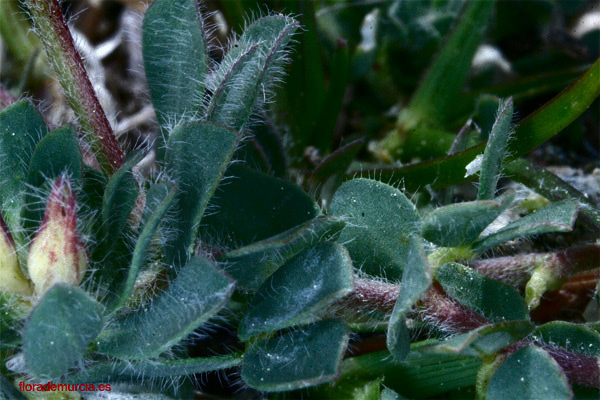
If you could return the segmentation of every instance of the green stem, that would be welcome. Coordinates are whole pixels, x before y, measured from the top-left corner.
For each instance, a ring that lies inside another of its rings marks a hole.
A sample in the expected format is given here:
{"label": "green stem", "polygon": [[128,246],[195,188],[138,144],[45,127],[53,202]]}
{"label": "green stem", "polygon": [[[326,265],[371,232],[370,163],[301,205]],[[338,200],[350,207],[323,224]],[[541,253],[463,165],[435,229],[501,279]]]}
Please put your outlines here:
{"label": "green stem", "polygon": [[72,37],[61,10],[59,0],[25,0],[36,29],[56,73],[70,105],[74,112],[85,136],[89,137],[94,151],[103,170],[109,175],[115,172],[122,164],[124,157],[122,151],[96,95],[88,76],[81,58],[75,47]]}

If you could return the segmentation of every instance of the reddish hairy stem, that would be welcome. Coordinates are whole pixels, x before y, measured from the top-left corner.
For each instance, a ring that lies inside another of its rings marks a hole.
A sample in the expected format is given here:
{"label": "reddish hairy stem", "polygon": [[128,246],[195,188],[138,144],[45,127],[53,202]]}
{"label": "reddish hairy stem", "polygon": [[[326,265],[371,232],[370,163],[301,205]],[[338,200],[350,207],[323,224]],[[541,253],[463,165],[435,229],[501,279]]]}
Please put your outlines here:
{"label": "reddish hairy stem", "polygon": [[[492,322],[449,297],[438,283],[434,283],[419,306],[418,318],[441,328],[445,331],[452,334],[459,334],[467,332]],[[554,347],[526,338],[502,350],[502,354],[508,355],[513,353],[522,347],[533,344],[546,350],[557,362],[563,370],[571,383],[600,389],[600,367],[599,358]],[[358,308],[374,310],[391,313],[399,292],[399,285],[364,279],[355,279],[355,292],[347,297],[341,305],[345,308]],[[382,349],[384,344],[383,337],[380,336],[372,339],[369,344],[357,350],[359,354]],[[593,246],[582,246],[588,249],[576,248],[561,252],[561,256],[577,257],[583,254],[589,255],[588,251],[594,252]]]}
{"label": "reddish hairy stem", "polygon": [[490,321],[451,298],[445,293],[443,289],[438,283],[434,283],[422,302],[421,319],[431,322],[436,326],[441,326],[443,330],[452,333],[464,333],[490,323]]}
{"label": "reddish hairy stem", "polygon": [[26,0],[48,55],[70,104],[74,111],[85,134],[91,135],[92,145],[97,154],[98,160],[107,174],[111,174],[121,166],[124,158],[123,153],[95,93],[80,56],[76,49],[67,24],[62,13],[58,0]]}
{"label": "reddish hairy stem", "polygon": [[367,279],[357,278],[355,281],[355,291],[344,300],[347,306],[353,309],[360,308],[365,308],[390,313],[392,312],[399,293],[399,286],[389,283]]}
{"label": "reddish hairy stem", "polygon": [[566,250],[554,253],[542,253],[519,255],[479,260],[471,263],[470,266],[480,273],[490,278],[504,282],[518,288],[523,288],[531,276],[532,271],[539,266],[543,265],[554,272],[559,279],[565,279],[578,273],[600,267],[600,244],[593,244],[574,247]]}
{"label": "reddish hairy stem", "polygon": [[598,358],[579,353],[571,352],[564,349],[545,346],[541,345],[556,361],[562,368],[570,382],[581,385],[600,389],[600,367]]}

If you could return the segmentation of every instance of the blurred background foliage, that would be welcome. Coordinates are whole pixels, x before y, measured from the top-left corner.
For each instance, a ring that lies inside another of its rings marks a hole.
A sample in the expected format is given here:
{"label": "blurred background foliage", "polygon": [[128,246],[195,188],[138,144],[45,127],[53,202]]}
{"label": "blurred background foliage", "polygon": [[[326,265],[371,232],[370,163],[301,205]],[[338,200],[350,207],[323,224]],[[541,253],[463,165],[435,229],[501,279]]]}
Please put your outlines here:
{"label": "blurred background foliage", "polygon": [[[268,123],[253,125],[254,138],[240,154],[255,167],[281,176],[315,170],[329,153],[360,138],[365,144],[355,149],[364,162],[378,161],[369,150],[369,141],[379,140],[394,129],[398,116],[407,105],[464,9],[466,2],[462,0],[262,1],[225,0],[203,2],[202,7],[213,12],[208,22],[214,25],[212,57],[220,60],[229,37],[249,22],[243,16],[280,12],[296,16],[305,28],[297,37],[287,75],[265,111]],[[537,109],[567,86],[599,57],[600,30],[598,2],[586,0],[499,0],[488,21],[474,21],[485,33],[469,69],[466,82],[439,122],[428,124],[416,134],[409,135],[396,162],[406,163],[426,160],[447,154],[456,134],[469,118],[473,119],[476,134],[471,135],[469,145],[484,141],[494,119],[498,98],[513,96],[517,113],[515,123]],[[96,85],[123,142],[134,147],[153,135],[157,128],[152,122],[141,66],[137,37],[142,14],[149,1],[63,1],[63,7],[75,29]],[[0,79],[14,97],[27,93],[41,100],[51,121],[60,122],[69,116],[59,93],[51,82],[38,39],[28,31],[28,19],[19,9],[19,0],[4,0],[1,7],[2,63]],[[535,156],[543,163],[589,168],[598,157],[598,102],[550,143],[537,150]]]}

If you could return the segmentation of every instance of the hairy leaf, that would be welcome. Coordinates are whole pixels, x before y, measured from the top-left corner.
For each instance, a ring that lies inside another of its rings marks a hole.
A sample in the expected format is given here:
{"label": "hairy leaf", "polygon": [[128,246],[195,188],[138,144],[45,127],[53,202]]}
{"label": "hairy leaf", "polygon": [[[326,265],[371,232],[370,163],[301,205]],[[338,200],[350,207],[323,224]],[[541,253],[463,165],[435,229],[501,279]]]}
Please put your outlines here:
{"label": "hairy leaf", "polygon": [[246,28],[234,47],[225,57],[215,74],[213,85],[215,90],[209,106],[207,120],[227,126],[237,130],[242,130],[257,105],[263,102],[269,88],[280,73],[281,64],[285,59],[285,49],[293,34],[298,27],[298,23],[293,19],[280,15],[271,15],[259,19]]}
{"label": "hairy leaf", "polygon": [[[9,106],[0,113],[0,204],[4,220],[14,235],[19,231],[20,224],[18,220],[24,203],[24,184],[27,180],[28,169],[31,157],[38,142],[47,134],[48,130],[41,115],[30,102],[23,100]],[[18,242],[22,242],[21,237],[14,237]]]}
{"label": "hairy leaf", "polygon": [[482,252],[507,241],[515,239],[544,233],[557,232],[567,232],[572,230],[577,214],[577,206],[572,200],[563,200],[549,205],[544,208],[515,221],[494,233],[478,240],[473,245],[474,250],[478,252]]}
{"label": "hairy leaf", "polygon": [[532,334],[533,340],[554,347],[561,347],[568,351],[582,354],[594,357],[600,357],[600,333],[584,326],[579,325],[563,321],[553,321],[538,327]]}
{"label": "hairy leaf", "polygon": [[410,311],[412,307],[429,287],[431,283],[431,277],[426,255],[421,244],[421,239],[417,236],[412,236],[410,241],[406,263],[404,267],[398,295],[390,320],[387,333],[387,346],[396,360],[403,360],[408,354],[410,346],[410,338],[405,319],[406,314]]}
{"label": "hairy leaf", "polygon": [[203,27],[196,0],[155,0],[145,14],[142,35],[142,43],[144,64],[151,97],[160,125],[164,127],[190,119],[200,112],[205,87],[206,59]]}
{"label": "hairy leaf", "polygon": [[182,269],[167,290],[143,308],[133,313],[125,315],[103,331],[99,338],[98,347],[100,351],[109,355],[127,359],[143,359],[158,356],[179,342],[223,307],[232,292],[234,284],[224,273],[204,258],[193,257]]}
{"label": "hairy leaf", "polygon": [[235,248],[274,236],[286,231],[317,216],[321,212],[314,200],[299,187],[291,182],[273,177],[245,167],[233,164],[228,168],[226,174],[227,178],[219,187],[213,198],[209,207],[215,211],[204,217],[200,237],[206,240],[212,236],[220,239],[220,244]]}
{"label": "hairy leaf", "polygon": [[226,128],[208,123],[187,123],[177,127],[170,136],[166,156],[166,167],[178,187],[178,191],[173,208],[175,217],[169,226],[175,233],[171,241],[167,242],[167,262],[178,265],[183,265],[188,257],[188,249],[195,239],[198,226],[209,200],[213,194],[231,159],[238,139],[238,134]]}
{"label": "hairy leaf", "polygon": [[447,263],[438,269],[436,275],[437,279],[447,294],[465,306],[494,322],[529,320],[528,310],[524,300],[516,290],[505,284],[486,277],[465,266],[454,263]]}
{"label": "hairy leaf", "polygon": [[442,353],[461,354],[483,358],[494,354],[527,336],[535,327],[528,321],[511,321],[496,324],[483,326],[470,332],[450,338],[450,339],[422,347],[420,351],[428,353]]}
{"label": "hairy leaf", "polygon": [[249,386],[262,391],[283,391],[303,388],[332,380],[338,375],[339,368],[348,339],[347,329],[343,323],[335,320],[325,320],[282,335],[268,340],[256,342],[249,347],[245,354],[241,374],[242,378]]}
{"label": "hairy leaf", "polygon": [[229,355],[198,358],[186,358],[173,360],[131,361],[105,361],[94,364],[82,371],[67,378],[67,381],[75,384],[83,382],[93,383],[102,382],[128,381],[144,378],[168,378],[176,376],[197,374],[239,366],[242,362],[242,356],[238,353],[234,353]]}
{"label": "hairy leaf", "polygon": [[138,153],[125,162],[121,167],[109,180],[104,193],[102,214],[104,226],[104,239],[114,243],[119,239],[126,229],[127,224],[127,220],[136,203],[138,195],[138,185],[130,170],[142,159],[142,154]]}
{"label": "hairy leaf", "polygon": [[40,186],[45,182],[47,178],[56,178],[66,171],[72,183],[77,186],[82,174],[82,166],[78,140],[72,126],[65,125],[47,134],[37,145],[32,155],[29,167],[29,172],[28,183],[35,186]]}
{"label": "hairy leaf", "polygon": [[[466,388],[475,384],[477,372],[481,364],[480,360],[474,357],[449,354],[423,354],[416,351],[412,351],[403,362],[399,362],[387,351],[380,351],[345,359],[342,365],[340,379],[352,379],[385,377],[384,385],[409,398],[431,398],[440,394],[456,389]],[[411,350],[417,350],[422,344],[412,344]]]}
{"label": "hairy leaf", "polygon": [[226,253],[220,260],[227,263],[225,267],[226,271],[236,280],[238,287],[243,287],[249,289],[257,289],[282,265],[298,253],[320,241],[324,241],[336,236],[345,225],[342,219],[332,217],[318,217],[276,236],[267,239]]}
{"label": "hairy leaf", "polygon": [[150,190],[151,194],[160,191],[161,193],[156,195],[148,196],[146,206],[144,224],[135,244],[130,265],[127,272],[127,276],[121,281],[117,283],[117,288],[113,291],[117,292],[116,302],[112,305],[112,309],[116,311],[126,302],[133,289],[138,274],[146,259],[148,249],[157,230],[165,214],[173,202],[176,191],[173,187],[170,191],[166,185],[155,185]]}
{"label": "hairy leaf", "polygon": [[495,122],[492,127],[483,157],[479,182],[479,186],[477,200],[489,200],[494,198],[497,184],[503,161],[506,156],[506,149],[510,138],[513,113],[513,101],[511,97],[508,100],[500,102]]}
{"label": "hairy leaf", "polygon": [[418,232],[419,216],[414,206],[401,191],[378,181],[360,178],[348,181],[341,185],[333,197],[329,212],[334,215],[346,218],[347,225],[340,235],[338,241],[346,246],[351,256],[355,267],[369,274],[386,277],[392,280],[400,278],[410,251],[410,236]]}
{"label": "hairy leaf", "polygon": [[[27,183],[37,188],[42,187],[48,180],[58,178],[62,173],[66,173],[74,186],[78,187],[80,181],[82,176],[82,164],[78,141],[75,132],[71,126],[65,125],[47,134],[37,145],[32,155],[29,167],[28,174]],[[44,205],[39,203],[35,194],[30,192],[26,198],[27,204],[27,211],[25,214],[29,227],[37,229],[43,217],[43,213]]]}
{"label": "hairy leaf", "polygon": [[514,192],[510,192],[505,196],[497,201],[478,201],[459,203],[437,208],[425,216],[421,225],[421,233],[424,238],[440,246],[451,247],[468,245],[477,239],[481,232],[501,214],[510,204],[514,196]]}
{"label": "hairy leaf", "polygon": [[[253,299],[249,309],[239,326],[239,339],[246,340],[260,333],[273,331],[315,319],[316,312],[353,291],[354,287],[352,264],[348,253],[341,245],[329,242],[317,244],[311,248],[301,252],[276,271],[259,289]],[[280,295],[285,292],[285,296]]]}
{"label": "hairy leaf", "polygon": [[513,161],[506,166],[505,171],[510,178],[519,182],[552,201],[557,201],[569,199],[577,202],[581,212],[582,221],[597,232],[600,232],[600,208],[590,199],[584,194],[579,191],[554,174],[543,168],[534,164],[526,159],[521,158]]}
{"label": "hairy leaf", "polygon": [[566,377],[554,359],[546,351],[534,346],[526,346],[513,353],[495,372],[487,386],[486,399],[531,398],[573,399],[573,394]]}
{"label": "hairy leaf", "polygon": [[35,376],[41,379],[55,379],[66,373],[80,362],[87,347],[96,337],[102,328],[103,321],[101,305],[91,298],[81,289],[65,284],[58,284],[49,289],[34,309],[25,326],[23,341],[25,360],[28,370]]}

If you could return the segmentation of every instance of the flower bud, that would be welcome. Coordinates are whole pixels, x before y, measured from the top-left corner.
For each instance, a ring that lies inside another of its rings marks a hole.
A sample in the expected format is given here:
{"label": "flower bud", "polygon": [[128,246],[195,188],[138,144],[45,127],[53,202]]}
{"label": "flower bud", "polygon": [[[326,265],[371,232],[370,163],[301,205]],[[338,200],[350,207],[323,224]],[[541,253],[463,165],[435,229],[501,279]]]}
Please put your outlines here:
{"label": "flower bud", "polygon": [[15,248],[14,242],[7,227],[4,222],[0,214],[0,291],[10,293],[14,293],[27,296],[31,295],[32,291],[31,287],[28,281],[24,276],[20,268]]}
{"label": "flower bud", "polygon": [[65,283],[76,285],[80,283],[87,269],[87,256],[84,247],[77,234],[77,220],[75,196],[71,189],[69,179],[60,176],[53,185],[47,204],[43,221],[30,246],[27,263],[30,277],[34,284],[35,294],[40,296],[55,283]]}

